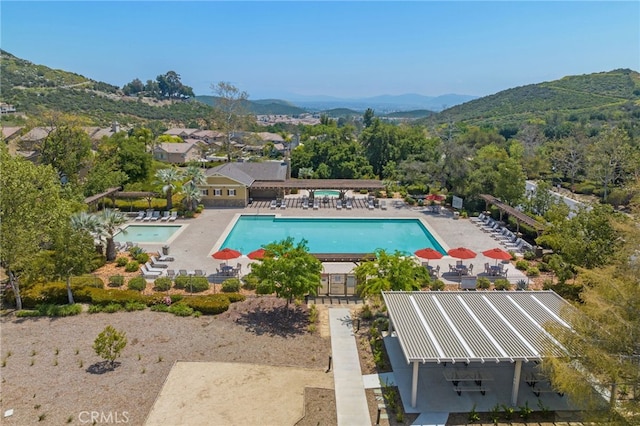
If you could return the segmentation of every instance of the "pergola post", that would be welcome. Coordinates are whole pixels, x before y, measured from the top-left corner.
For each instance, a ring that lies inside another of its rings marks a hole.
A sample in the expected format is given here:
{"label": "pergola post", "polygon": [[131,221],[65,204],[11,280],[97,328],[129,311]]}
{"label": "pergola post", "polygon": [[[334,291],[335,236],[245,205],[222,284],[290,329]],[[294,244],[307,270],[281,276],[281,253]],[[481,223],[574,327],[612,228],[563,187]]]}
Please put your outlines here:
{"label": "pergola post", "polygon": [[511,401],[511,406],[517,406],[520,379],[521,375],[522,360],[518,360],[515,362],[514,373],[512,390]]}
{"label": "pergola post", "polygon": [[391,336],[393,332],[393,322],[390,317],[389,319],[388,332],[389,337],[390,336]]}
{"label": "pergola post", "polygon": [[412,387],[411,396],[411,405],[414,409],[416,407],[417,399],[417,386],[418,382],[419,362],[417,361],[413,361]]}

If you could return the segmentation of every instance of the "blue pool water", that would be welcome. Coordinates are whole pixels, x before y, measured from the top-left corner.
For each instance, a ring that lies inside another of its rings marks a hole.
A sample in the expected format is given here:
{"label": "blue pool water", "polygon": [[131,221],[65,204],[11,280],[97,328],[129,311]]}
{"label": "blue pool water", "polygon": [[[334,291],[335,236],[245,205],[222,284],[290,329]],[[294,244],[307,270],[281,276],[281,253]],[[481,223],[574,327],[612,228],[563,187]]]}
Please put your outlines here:
{"label": "blue pool water", "polygon": [[119,242],[124,242],[129,241],[137,243],[160,243],[168,241],[175,232],[182,227],[179,225],[129,225],[124,228],[124,231],[115,235],[114,241]]}
{"label": "blue pool water", "polygon": [[323,197],[325,196],[338,198],[339,196],[340,191],[336,190],[317,190],[313,192],[316,197]]}
{"label": "blue pool water", "polygon": [[291,236],[296,243],[304,238],[311,253],[371,253],[378,249],[384,249],[391,254],[396,250],[410,255],[418,249],[430,247],[446,255],[446,252],[418,219],[385,219],[291,218],[281,218],[273,216],[259,216],[241,215],[220,248],[230,247],[246,254],[268,243],[280,241]]}

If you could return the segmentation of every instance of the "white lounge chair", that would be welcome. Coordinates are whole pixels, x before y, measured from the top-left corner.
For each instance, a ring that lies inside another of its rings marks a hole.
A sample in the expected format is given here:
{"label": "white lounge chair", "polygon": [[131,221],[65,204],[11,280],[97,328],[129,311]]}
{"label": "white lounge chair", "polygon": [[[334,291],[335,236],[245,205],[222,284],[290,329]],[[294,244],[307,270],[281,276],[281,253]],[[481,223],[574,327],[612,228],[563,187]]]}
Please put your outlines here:
{"label": "white lounge chair", "polygon": [[154,210],[147,210],[146,213],[145,217],[141,220],[146,221],[150,221],[153,216]]}
{"label": "white lounge chair", "polygon": [[158,221],[160,218],[160,212],[158,211],[153,211],[150,221]]}
{"label": "white lounge chair", "polygon": [[303,209],[308,209],[309,205],[309,203],[307,199],[304,199],[302,205]]}
{"label": "white lounge chair", "polygon": [[339,210],[343,209],[342,208],[342,200],[337,200],[336,208]]}
{"label": "white lounge chair", "polygon": [[375,209],[375,206],[373,200],[369,200],[367,206],[368,204],[368,209],[371,210]]}
{"label": "white lounge chair", "polygon": [[319,208],[319,203],[318,199],[314,198],[313,207],[314,210],[318,210]]}
{"label": "white lounge chair", "polygon": [[346,208],[347,210],[351,210],[352,208],[352,202],[349,198],[346,202]]}
{"label": "white lounge chair", "polygon": [[164,262],[173,261],[176,259],[172,256],[168,255],[159,255],[158,258],[159,262]]}
{"label": "white lounge chair", "polygon": [[277,202],[276,200],[272,200],[270,204],[270,208],[273,209],[275,209],[277,206]]}
{"label": "white lounge chair", "polygon": [[152,271],[148,269],[145,265],[140,266],[141,274],[145,279],[154,279],[159,277],[163,274],[162,273],[161,271]]}
{"label": "white lounge chair", "polygon": [[170,212],[168,211],[164,211],[163,214],[163,216],[158,220],[163,221],[168,221],[168,220],[170,216]]}
{"label": "white lounge chair", "polygon": [[150,262],[148,261],[142,266],[145,266],[148,271],[153,273],[154,272],[161,274],[164,272],[164,269],[159,268],[152,266]]}
{"label": "white lounge chair", "polygon": [[164,269],[168,268],[168,265],[164,263],[161,263],[155,256],[151,256],[150,261],[151,261],[151,265],[153,268]]}
{"label": "white lounge chair", "polygon": [[286,209],[287,206],[286,202],[287,201],[283,199],[281,202],[280,208],[282,209]]}
{"label": "white lounge chair", "polygon": [[139,211],[137,216],[134,219],[134,221],[139,221],[143,220],[145,216],[145,212],[143,211]]}
{"label": "white lounge chair", "polygon": [[387,208],[386,202],[385,200],[381,200],[379,206],[380,204],[380,209],[382,210],[386,210]]}
{"label": "white lounge chair", "polygon": [[170,216],[169,217],[167,221],[170,222],[172,222],[176,220],[177,218],[177,211],[172,211]]}

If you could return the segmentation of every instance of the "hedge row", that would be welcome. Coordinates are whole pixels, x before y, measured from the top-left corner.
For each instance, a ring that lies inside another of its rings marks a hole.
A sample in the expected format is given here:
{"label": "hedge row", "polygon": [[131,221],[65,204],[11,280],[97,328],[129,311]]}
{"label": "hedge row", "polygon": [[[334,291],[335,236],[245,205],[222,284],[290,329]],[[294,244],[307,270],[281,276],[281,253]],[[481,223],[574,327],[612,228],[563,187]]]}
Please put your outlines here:
{"label": "hedge row", "polygon": [[[126,309],[141,304],[148,306],[166,304],[166,296],[161,294],[143,295],[139,291],[131,290],[106,289],[101,288],[72,286],[73,295],[76,303],[86,303],[95,305],[94,311],[105,311],[104,307],[116,304],[127,310],[135,309]],[[215,315],[226,311],[231,303],[245,300],[245,296],[238,293],[219,294],[187,297],[179,295],[170,295],[171,305],[179,302],[193,309],[207,315]],[[23,308],[30,309],[45,305],[64,305],[68,303],[67,289],[64,283],[55,282],[46,284],[39,284],[29,288],[23,292]]]}

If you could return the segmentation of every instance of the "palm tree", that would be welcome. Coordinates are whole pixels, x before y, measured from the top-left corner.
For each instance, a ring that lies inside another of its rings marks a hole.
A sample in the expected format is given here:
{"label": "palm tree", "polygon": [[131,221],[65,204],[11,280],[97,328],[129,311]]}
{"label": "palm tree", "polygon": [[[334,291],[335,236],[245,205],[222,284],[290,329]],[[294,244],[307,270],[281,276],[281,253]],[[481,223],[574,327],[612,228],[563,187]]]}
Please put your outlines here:
{"label": "palm tree", "polygon": [[107,244],[106,253],[106,261],[114,261],[116,257],[116,252],[114,240],[114,236],[119,229],[119,227],[127,221],[126,217],[120,212],[109,209],[104,209],[99,215],[101,233],[106,239]]}
{"label": "palm tree", "polygon": [[185,205],[189,211],[193,211],[195,207],[202,199],[202,195],[199,188],[191,183],[184,186],[181,192],[184,197],[183,201]]}
{"label": "palm tree", "polygon": [[202,185],[206,183],[206,178],[204,174],[203,169],[196,165],[191,164],[187,167],[183,174],[184,178],[187,178],[189,182],[195,185]]}
{"label": "palm tree", "polygon": [[163,193],[167,196],[167,210],[171,210],[173,206],[172,201],[173,191],[176,187],[175,183],[180,181],[182,177],[182,173],[178,169],[174,168],[163,169],[157,170],[155,176],[158,182],[163,185],[162,188]]}
{"label": "palm tree", "polygon": [[98,239],[99,241],[96,245],[96,249],[101,255],[103,251],[102,240],[101,223],[99,218],[95,215],[89,214],[85,212],[78,212],[80,213],[73,214],[70,219],[70,225],[73,230],[89,233],[94,239]]}

